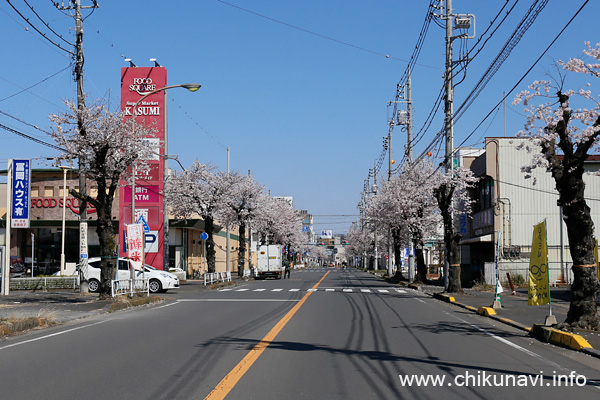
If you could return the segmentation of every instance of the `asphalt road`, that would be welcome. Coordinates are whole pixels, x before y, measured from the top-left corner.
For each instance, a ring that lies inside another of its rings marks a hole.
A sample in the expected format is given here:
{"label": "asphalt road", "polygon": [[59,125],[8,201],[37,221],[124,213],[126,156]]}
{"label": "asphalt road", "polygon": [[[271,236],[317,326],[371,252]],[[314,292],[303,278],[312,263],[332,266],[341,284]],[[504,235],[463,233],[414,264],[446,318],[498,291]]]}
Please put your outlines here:
{"label": "asphalt road", "polygon": [[[168,294],[174,298],[162,305],[96,316],[0,342],[0,398],[5,399],[201,399],[205,398],[252,399],[392,399],[398,398],[489,399],[524,398],[562,399],[566,396],[581,399],[598,399],[600,395],[600,360],[575,352],[539,342],[520,331],[410,290],[401,290],[367,274],[353,270],[321,269],[293,272],[290,280],[251,281],[228,290],[199,290],[190,284]],[[416,379],[430,379],[428,385],[416,383]]]}

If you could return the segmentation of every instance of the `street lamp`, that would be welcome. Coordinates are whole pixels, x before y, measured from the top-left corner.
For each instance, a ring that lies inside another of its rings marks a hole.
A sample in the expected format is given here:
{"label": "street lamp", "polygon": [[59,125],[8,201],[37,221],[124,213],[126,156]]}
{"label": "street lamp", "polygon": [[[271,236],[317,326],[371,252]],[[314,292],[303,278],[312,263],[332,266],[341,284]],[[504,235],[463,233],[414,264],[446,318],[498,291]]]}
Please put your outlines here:
{"label": "street lamp", "polygon": [[[67,171],[71,168],[68,166],[59,166],[63,171],[63,202],[62,225],[62,233],[61,250],[60,273],[61,276],[64,275],[65,269],[65,231],[66,209],[66,191],[67,193],[66,184],[66,179]],[[33,269],[33,258],[32,260],[32,271]]]}
{"label": "street lamp", "polygon": [[[152,91],[147,93],[138,100],[133,107],[133,111],[132,116],[133,120],[132,125],[132,132],[135,132],[135,120],[137,107],[139,103],[149,96],[159,92],[181,87],[193,92],[197,91],[202,86],[197,83],[188,83],[186,84],[170,85]],[[163,230],[164,234],[163,239],[163,255],[164,269],[168,271],[168,211],[165,205],[165,199],[163,194]],[[135,164],[132,164],[132,171],[131,196],[131,223],[135,224]],[[167,122],[167,116],[165,111],[164,147],[164,178],[163,183],[165,183],[167,178],[167,170],[168,166],[167,147],[168,139],[166,126]],[[133,278],[133,269],[132,271],[132,280]]]}

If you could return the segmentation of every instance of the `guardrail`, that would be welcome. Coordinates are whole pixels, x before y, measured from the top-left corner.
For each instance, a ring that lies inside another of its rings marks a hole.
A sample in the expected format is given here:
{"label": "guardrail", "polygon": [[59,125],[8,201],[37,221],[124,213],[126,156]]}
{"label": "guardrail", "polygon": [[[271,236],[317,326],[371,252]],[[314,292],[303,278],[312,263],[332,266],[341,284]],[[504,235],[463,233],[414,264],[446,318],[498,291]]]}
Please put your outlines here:
{"label": "guardrail", "polygon": [[46,277],[10,278],[9,282],[10,290],[37,290],[60,289],[77,289],[79,286],[79,278],[76,276],[54,276],[52,277]]}
{"label": "guardrail", "polygon": [[204,276],[204,285],[211,284],[217,282],[226,282],[231,281],[231,273],[229,272],[217,272],[213,273],[205,273]]}
{"label": "guardrail", "polygon": [[145,293],[148,297],[149,293],[149,279],[133,279],[133,285],[131,284],[132,280],[130,279],[126,279],[124,280],[111,280],[111,293],[113,298],[119,295],[132,295],[138,293]]}

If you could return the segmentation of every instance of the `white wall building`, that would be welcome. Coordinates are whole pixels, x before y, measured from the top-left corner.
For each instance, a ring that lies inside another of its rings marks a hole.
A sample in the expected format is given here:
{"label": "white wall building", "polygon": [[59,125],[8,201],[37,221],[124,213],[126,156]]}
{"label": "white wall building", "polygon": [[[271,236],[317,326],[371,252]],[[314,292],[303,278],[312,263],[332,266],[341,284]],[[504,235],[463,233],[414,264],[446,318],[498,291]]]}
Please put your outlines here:
{"label": "white wall building", "polygon": [[[530,252],[534,225],[546,220],[547,229],[548,255],[551,282],[563,279],[570,283],[572,279],[570,268],[571,264],[566,227],[560,218],[560,209],[557,205],[558,195],[553,177],[548,171],[538,168],[534,170],[530,179],[526,179],[521,167],[530,163],[532,155],[525,150],[517,150],[517,144],[528,139],[518,138],[493,137],[485,139],[485,153],[465,163],[481,179],[473,191],[474,205],[472,217],[459,222],[467,222],[461,245],[461,263],[465,270],[466,264],[470,265],[473,277],[484,270],[486,263],[493,263],[495,259],[496,245],[499,239],[500,269],[501,280],[506,279],[506,272],[520,275],[527,280]],[[593,174],[586,174],[584,178],[586,185],[585,197],[592,214],[592,219],[597,228],[600,223],[600,176]],[[600,157],[591,155],[585,169],[590,172],[598,172],[600,168]],[[495,276],[490,278],[489,270],[485,280],[495,283]]]}

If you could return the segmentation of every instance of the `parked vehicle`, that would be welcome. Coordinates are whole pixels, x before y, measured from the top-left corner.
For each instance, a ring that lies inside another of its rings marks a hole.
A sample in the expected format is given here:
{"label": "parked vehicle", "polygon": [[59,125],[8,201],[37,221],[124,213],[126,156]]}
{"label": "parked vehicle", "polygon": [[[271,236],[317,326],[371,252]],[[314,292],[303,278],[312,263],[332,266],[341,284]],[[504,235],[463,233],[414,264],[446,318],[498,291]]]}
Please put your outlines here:
{"label": "parked vehicle", "polygon": [[[175,289],[179,287],[179,280],[174,274],[160,270],[144,263],[143,270],[135,270],[135,279],[149,279],[149,292],[154,293],[163,292],[169,289]],[[85,277],[88,281],[88,287],[90,292],[97,292],[100,285],[100,258],[91,258],[88,262],[87,272]],[[116,279],[121,280],[125,280],[130,279],[130,260],[125,258],[119,258],[118,264],[117,275]]]}
{"label": "parked vehicle", "polygon": [[275,279],[279,279],[283,276],[282,259],[282,254],[283,246],[279,245],[264,245],[259,247],[258,251],[257,260],[256,277],[260,279],[264,279],[268,277],[274,277]]}

